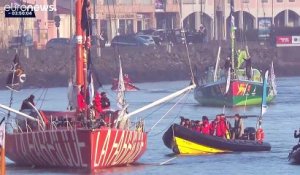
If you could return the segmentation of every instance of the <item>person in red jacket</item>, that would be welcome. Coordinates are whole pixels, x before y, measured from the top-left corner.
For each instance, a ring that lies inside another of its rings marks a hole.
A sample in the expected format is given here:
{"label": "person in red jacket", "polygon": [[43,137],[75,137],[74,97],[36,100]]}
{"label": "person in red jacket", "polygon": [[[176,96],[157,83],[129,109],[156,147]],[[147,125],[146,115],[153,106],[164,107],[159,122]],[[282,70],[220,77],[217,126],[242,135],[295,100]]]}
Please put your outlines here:
{"label": "person in red jacket", "polygon": [[202,118],[201,131],[202,134],[209,135],[210,133],[210,126],[209,121],[207,116],[203,116]]}
{"label": "person in red jacket", "polygon": [[193,130],[197,132],[201,132],[201,128],[202,122],[198,120],[195,121],[195,125],[193,129]]}
{"label": "person in red jacket", "polygon": [[83,86],[82,86],[80,91],[77,96],[77,101],[78,111],[81,112],[85,111],[86,106],[85,99],[84,90]]}
{"label": "person in red jacket", "polygon": [[228,120],[226,119],[225,114],[220,114],[221,120],[222,130],[223,138],[230,139],[230,130],[231,126]]}
{"label": "person in red jacket", "polygon": [[96,92],[94,97],[93,104],[94,108],[96,112],[96,117],[98,117],[103,111],[101,101],[101,97],[99,93],[97,92]]}
{"label": "person in red jacket", "polygon": [[105,110],[109,110],[110,108],[110,101],[106,95],[105,91],[104,93],[103,91],[101,94],[101,102],[102,108],[105,112]]}
{"label": "person in red jacket", "polygon": [[212,120],[209,126],[210,128],[210,135],[215,135],[216,127],[216,120]]}
{"label": "person in red jacket", "polygon": [[216,117],[215,121],[216,135],[218,137],[223,137],[225,136],[224,129],[224,124],[221,120],[221,116],[218,114]]}

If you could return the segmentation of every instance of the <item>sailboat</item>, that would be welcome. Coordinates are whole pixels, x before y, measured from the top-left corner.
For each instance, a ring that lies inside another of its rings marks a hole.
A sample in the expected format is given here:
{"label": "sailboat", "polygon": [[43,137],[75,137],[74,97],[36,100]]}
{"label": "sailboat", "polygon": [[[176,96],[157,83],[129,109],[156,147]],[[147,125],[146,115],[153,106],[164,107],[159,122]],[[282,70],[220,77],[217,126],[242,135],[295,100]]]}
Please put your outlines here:
{"label": "sailboat", "polygon": [[[131,79],[130,79],[128,74],[124,74],[124,76],[122,78],[124,82],[125,86],[125,91],[135,91],[140,90],[139,88],[132,83]],[[111,90],[118,91],[119,81],[120,83],[120,78],[116,79],[118,78],[114,78],[112,84]]]}
{"label": "sailboat", "polygon": [[194,129],[187,126],[176,124],[172,124],[164,134],[162,139],[166,147],[167,147],[177,154],[193,155],[212,154],[222,153],[237,152],[265,151],[271,151],[271,145],[267,142],[263,141],[264,137],[264,133],[262,127],[262,118],[266,111],[267,107],[266,101],[267,95],[268,70],[266,71],[264,79],[263,87],[263,91],[261,107],[261,112],[257,119],[256,129],[253,127],[248,127],[244,129],[245,133],[242,137],[238,139],[234,139],[219,137],[211,134],[213,133],[206,134],[201,131],[200,132]]}
{"label": "sailboat", "polygon": [[[142,130],[130,129],[126,126],[121,127],[116,123],[112,124],[111,127],[99,126],[95,116],[91,115],[92,111],[89,100],[86,100],[85,111],[81,112],[75,111],[53,111],[39,110],[29,103],[32,108],[26,114],[26,111],[18,111],[7,106],[0,104],[1,108],[17,115],[15,116],[14,125],[5,127],[12,127],[11,132],[7,131],[5,136],[6,156],[18,165],[32,165],[42,167],[85,168],[83,169],[92,170],[107,167],[126,165],[137,161],[145,151],[147,146],[147,134]],[[76,5],[76,36],[77,40],[76,51],[76,86],[81,87],[84,91],[84,96],[92,98],[94,94],[90,92],[92,84],[87,83],[91,76],[87,75],[89,71],[88,64],[90,57],[90,53],[89,40],[91,32],[89,27],[88,0],[77,0]],[[113,114],[118,117],[118,111]]]}
{"label": "sailboat", "polygon": [[[210,106],[225,106],[229,107],[238,106],[257,105],[261,104],[262,88],[263,83],[263,79],[261,73],[258,69],[252,68],[250,55],[247,46],[245,50],[239,50],[236,52],[235,40],[234,7],[234,0],[230,0],[231,7],[231,11],[230,15],[231,19],[231,45],[230,54],[225,62],[226,62],[225,70],[219,70],[220,59],[220,55],[221,49],[219,48],[216,64],[214,68],[207,70],[202,82],[199,82],[194,92],[194,97],[201,105]],[[268,91],[267,102],[271,102],[275,98],[277,94],[276,89],[274,68],[272,63],[271,77],[272,81],[269,82],[268,87]],[[243,61],[246,64],[245,69],[241,68]],[[238,56],[235,54],[238,53]]]}
{"label": "sailboat", "polygon": [[[82,93],[85,98],[80,98],[80,100],[85,100],[84,109],[79,108],[78,103],[72,107],[76,109],[72,111],[59,111],[39,110],[29,101],[25,101],[29,109],[18,111],[6,105],[0,104],[0,109],[7,111],[8,115],[4,116],[2,110],[0,114],[4,118],[0,118],[6,125],[5,140],[5,155],[18,165],[28,166],[45,167],[76,168],[85,169],[89,171],[116,166],[122,166],[136,162],[143,154],[146,150],[147,146],[147,134],[144,130],[144,126],[142,121],[136,122],[134,126],[129,126],[129,121],[131,117],[150,108],[168,101],[194,88],[194,84],[131,112],[127,110],[128,104],[125,103],[124,94],[125,88],[121,69],[119,77],[118,104],[120,110],[106,113],[98,119],[96,115],[95,106],[92,99],[97,95],[93,86],[93,75],[90,68],[91,59],[90,50],[90,23],[89,0],[76,0],[76,7],[76,80],[74,88],[69,89],[76,89],[77,100],[79,99],[78,93]],[[108,122],[102,119],[108,117]],[[75,103],[69,103],[70,105]]]}

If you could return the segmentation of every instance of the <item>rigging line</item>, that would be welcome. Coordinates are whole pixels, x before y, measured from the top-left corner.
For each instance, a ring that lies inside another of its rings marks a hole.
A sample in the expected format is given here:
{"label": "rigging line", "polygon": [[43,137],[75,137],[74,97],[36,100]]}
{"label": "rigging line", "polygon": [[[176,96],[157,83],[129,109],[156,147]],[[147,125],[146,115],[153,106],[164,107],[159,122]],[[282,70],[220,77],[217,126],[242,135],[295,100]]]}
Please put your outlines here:
{"label": "rigging line", "polygon": [[[117,17],[116,16],[115,4],[115,0],[112,0],[113,16],[114,14],[115,19],[114,21],[115,27],[117,27],[116,22]],[[110,0],[106,0],[108,5],[108,9],[110,24],[110,28],[112,32],[112,19],[109,6],[110,6],[108,2]],[[118,45],[115,49],[114,47],[114,55],[116,66],[117,64],[116,55],[115,51],[116,53],[116,49],[119,56],[119,49]],[[118,28],[115,29],[115,33],[117,34],[118,32]]]}
{"label": "rigging line", "polygon": [[[143,119],[144,120],[149,117],[156,112],[159,111],[159,110],[167,105],[167,103],[164,103],[160,105],[157,110],[154,110],[150,113],[141,119]],[[176,98],[178,98],[177,96]]]}
{"label": "rigging line", "polygon": [[[113,54],[115,55],[113,56],[115,60],[115,67],[116,71],[114,72],[118,72],[118,68],[117,70],[118,65],[116,55],[117,55],[121,56],[120,55],[119,47],[117,46],[112,50],[114,50]],[[107,5],[109,16],[110,26],[111,32],[112,30],[112,19],[109,6],[110,6],[108,2],[110,1],[108,0],[106,0],[108,5]],[[117,27],[116,22],[116,18],[117,20],[116,15],[115,4],[115,0],[112,0],[113,12],[115,18],[114,23],[115,27]],[[115,31],[116,34],[120,33],[118,32],[118,28],[116,28]]]}
{"label": "rigging line", "polygon": [[167,116],[168,113],[182,100],[191,90],[187,91],[184,95],[182,95],[178,101],[163,115],[150,129],[147,133],[151,132],[156,125],[166,116]]}
{"label": "rigging line", "polygon": [[40,109],[41,109],[43,105],[46,98],[46,95],[48,91],[48,88],[46,88],[42,99],[41,102],[39,110]]}
{"label": "rigging line", "polygon": [[[21,64],[19,63],[17,63],[13,65],[12,80],[11,86],[13,87],[13,85],[15,77],[16,68],[17,64]],[[11,90],[10,98],[9,107],[11,107],[13,102],[13,93],[14,95],[13,90]],[[7,118],[11,117],[10,116],[10,111],[8,111]]]}
{"label": "rigging line", "polygon": [[195,84],[195,79],[191,63],[190,55],[189,54],[189,50],[187,44],[187,39],[186,34],[183,28],[183,24],[182,13],[181,15],[183,5],[182,2],[184,0],[178,0],[180,1],[180,5],[178,2],[179,9],[181,9],[179,13],[180,21],[180,31],[181,29],[180,33],[180,35],[182,31],[183,32],[185,41],[184,42],[187,53],[188,63],[189,63],[189,67],[191,74],[191,76],[193,84]]}
{"label": "rigging line", "polygon": [[165,161],[160,163],[159,165],[163,165],[177,158],[177,156],[174,157],[169,159]]}
{"label": "rigging line", "polygon": [[[144,120],[149,117],[156,112],[159,111],[159,110],[167,105],[167,103],[162,103],[157,109],[152,111],[152,112],[145,116],[146,117],[141,118],[141,120]],[[168,128],[164,129],[161,131],[162,132]],[[175,118],[179,117],[177,116],[179,115],[175,116]],[[174,98],[176,99],[179,97]],[[175,120],[176,119],[172,120],[175,121]],[[153,136],[152,134],[151,136]]]}
{"label": "rigging line", "polygon": [[[182,104],[179,111],[176,116],[172,118],[174,119],[169,123],[171,124],[175,122],[175,121],[179,116],[179,115],[181,112],[184,106],[183,103],[184,105],[190,96],[190,93],[186,93],[188,94],[188,96]],[[163,129],[159,132],[155,134],[149,135],[147,136],[149,137],[153,137],[158,135],[165,131],[169,128],[169,124],[167,127]]]}
{"label": "rigging line", "polygon": [[[144,119],[150,116],[155,112],[159,110],[161,108],[165,106],[166,105],[168,104],[166,103],[161,103],[159,108],[158,109],[158,110],[154,110],[153,112],[149,114],[145,117],[142,119]],[[178,96],[174,98],[174,100],[180,97],[181,96]],[[185,102],[186,102],[186,101],[185,100]],[[182,105],[182,107],[183,107],[183,106]],[[182,108],[181,109],[182,111]]]}

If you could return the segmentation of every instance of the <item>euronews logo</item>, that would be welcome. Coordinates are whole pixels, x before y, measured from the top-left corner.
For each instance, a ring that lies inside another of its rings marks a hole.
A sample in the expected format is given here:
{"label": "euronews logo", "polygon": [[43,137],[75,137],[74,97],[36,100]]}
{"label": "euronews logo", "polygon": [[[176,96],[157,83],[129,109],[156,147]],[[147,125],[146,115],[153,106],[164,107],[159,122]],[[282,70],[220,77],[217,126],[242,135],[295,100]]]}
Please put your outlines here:
{"label": "euronews logo", "polygon": [[11,3],[10,5],[5,5],[4,8],[5,17],[8,18],[14,18],[18,17],[33,18],[35,17],[35,12],[40,11],[44,12],[53,11],[53,12],[57,10],[56,9],[54,5],[50,5],[46,4],[41,5],[37,4],[33,5],[28,4],[24,5],[25,4],[20,5],[20,4]]}

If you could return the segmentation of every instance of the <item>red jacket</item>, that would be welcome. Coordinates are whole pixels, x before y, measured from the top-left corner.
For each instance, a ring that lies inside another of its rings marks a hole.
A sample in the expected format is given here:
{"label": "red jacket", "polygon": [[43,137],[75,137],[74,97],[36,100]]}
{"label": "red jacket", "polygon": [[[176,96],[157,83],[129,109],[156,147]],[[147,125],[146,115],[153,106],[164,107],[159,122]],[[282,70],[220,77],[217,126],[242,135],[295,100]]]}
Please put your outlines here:
{"label": "red jacket", "polygon": [[214,135],[216,128],[216,121],[214,120],[210,123],[209,128],[210,126],[210,135]]}
{"label": "red jacket", "polygon": [[93,103],[95,109],[98,114],[103,112],[101,104],[101,95],[100,97],[99,93],[96,93],[94,98]]}
{"label": "red jacket", "polygon": [[220,119],[222,120],[218,121],[216,128],[216,136],[221,137],[225,137],[227,128],[226,125],[225,120],[224,119]]}
{"label": "red jacket", "polygon": [[86,106],[84,95],[81,93],[80,92],[77,96],[77,100],[78,110],[81,111],[85,110],[85,106]]}
{"label": "red jacket", "polygon": [[209,121],[205,120],[204,120],[201,126],[201,132],[204,134],[209,135],[210,133],[210,126]]}
{"label": "red jacket", "polygon": [[199,132],[201,132],[201,126],[198,125],[194,127],[194,131]]}

